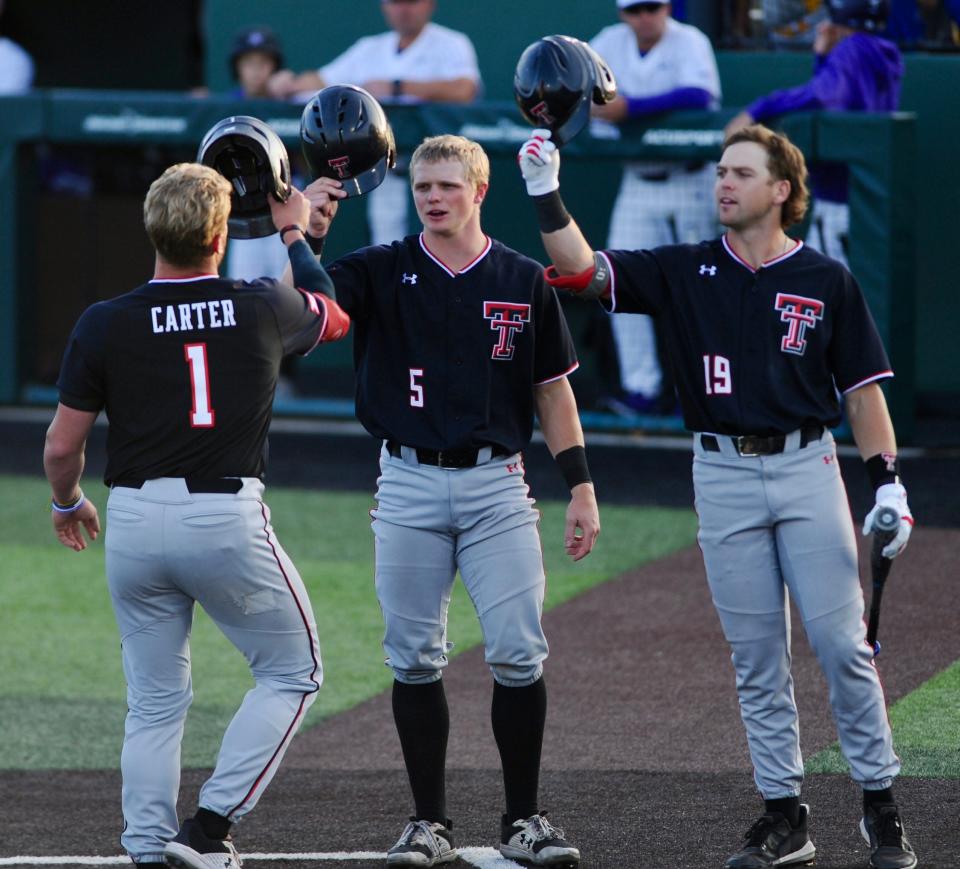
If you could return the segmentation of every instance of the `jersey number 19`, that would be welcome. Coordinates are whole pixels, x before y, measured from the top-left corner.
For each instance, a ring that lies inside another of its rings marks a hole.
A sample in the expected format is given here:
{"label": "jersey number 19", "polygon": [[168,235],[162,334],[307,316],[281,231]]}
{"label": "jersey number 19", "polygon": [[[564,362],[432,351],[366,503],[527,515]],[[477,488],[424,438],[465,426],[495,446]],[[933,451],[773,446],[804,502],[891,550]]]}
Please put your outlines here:
{"label": "jersey number 19", "polygon": [[703,359],[705,378],[705,389],[707,395],[718,394],[732,394],[732,381],[729,359],[720,356],[704,354]]}

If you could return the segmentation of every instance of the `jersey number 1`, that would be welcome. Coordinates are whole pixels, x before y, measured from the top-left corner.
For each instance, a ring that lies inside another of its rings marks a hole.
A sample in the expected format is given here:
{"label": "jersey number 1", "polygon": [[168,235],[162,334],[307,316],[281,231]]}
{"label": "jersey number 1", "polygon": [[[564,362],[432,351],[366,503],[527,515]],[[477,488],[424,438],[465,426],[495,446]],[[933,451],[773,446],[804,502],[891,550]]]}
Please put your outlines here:
{"label": "jersey number 1", "polygon": [[704,354],[703,359],[705,378],[705,389],[707,395],[718,394],[732,394],[732,383],[730,363],[726,357]]}
{"label": "jersey number 1", "polygon": [[210,383],[206,344],[202,343],[184,345],[185,357],[189,367],[192,393],[192,408],[190,414],[190,425],[195,428],[214,428],[215,415],[210,402]]}

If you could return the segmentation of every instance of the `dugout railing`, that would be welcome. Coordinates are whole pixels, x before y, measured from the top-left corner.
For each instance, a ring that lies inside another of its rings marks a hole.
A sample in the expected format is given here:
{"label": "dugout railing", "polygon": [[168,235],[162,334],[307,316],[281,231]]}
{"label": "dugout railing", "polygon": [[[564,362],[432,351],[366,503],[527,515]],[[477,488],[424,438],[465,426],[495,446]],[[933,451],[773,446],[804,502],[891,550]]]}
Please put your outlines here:
{"label": "dugout railing", "polygon": [[[300,107],[282,102],[243,103],[219,98],[194,99],[178,94],[53,90],[0,100],[0,404],[47,403],[56,398],[50,382],[37,377],[36,354],[44,342],[62,348],[69,325],[91,300],[71,294],[71,277],[92,270],[109,276],[109,264],[84,259],[95,251],[78,250],[68,262],[56,262],[62,243],[75,228],[57,222],[37,177],[35,145],[118,148],[170,146],[187,160],[210,125],[229,114],[254,114],[271,123],[291,149],[297,148]],[[908,442],[913,434],[915,403],[916,195],[916,123],[913,114],[809,114],[786,117],[781,125],[811,160],[836,160],[849,164],[851,183],[850,265],[864,289],[898,376],[885,387],[900,439]],[[563,190],[565,199],[594,247],[603,247],[623,161],[642,158],[685,162],[718,158],[723,126],[733,112],[681,112],[645,125],[626,125],[616,137],[586,130],[564,149]],[[400,151],[409,153],[425,135],[457,132],[481,142],[492,159],[492,185],[484,207],[484,228],[506,243],[537,258],[545,258],[533,215],[515,165],[516,149],[531,130],[511,103],[481,103],[468,106],[433,105],[388,107]],[[324,371],[318,377],[334,394],[278,407],[278,412],[350,414],[350,347],[315,354],[306,363]],[[331,257],[366,242],[366,224],[362,206],[352,203],[341,211],[326,253]],[[647,417],[626,419],[585,412],[585,423],[592,428],[680,429],[679,419]],[[589,395],[596,391],[597,371],[592,352],[582,349],[581,391]],[[566,304],[576,338],[585,327],[587,305]],[[132,288],[108,279],[98,291],[105,298]],[[60,275],[55,295],[37,290],[56,280],[43,275]],[[139,281],[147,275],[152,262],[141,256]],[[129,213],[138,215],[139,199],[133,196]],[[55,310],[58,327],[49,328]]]}

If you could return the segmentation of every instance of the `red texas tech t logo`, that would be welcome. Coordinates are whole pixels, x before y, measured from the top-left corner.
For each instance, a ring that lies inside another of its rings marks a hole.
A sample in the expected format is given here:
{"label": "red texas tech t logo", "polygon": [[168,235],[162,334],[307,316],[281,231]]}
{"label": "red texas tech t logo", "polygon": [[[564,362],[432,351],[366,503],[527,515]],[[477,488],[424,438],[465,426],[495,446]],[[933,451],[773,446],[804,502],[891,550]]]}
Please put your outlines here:
{"label": "red texas tech t logo", "polygon": [[530,109],[530,114],[537,118],[544,126],[549,126],[555,122],[555,118],[549,113],[547,105],[545,101],[541,101]]}
{"label": "red texas tech t logo", "polygon": [[350,156],[341,156],[327,161],[329,166],[337,172],[337,177],[341,179],[347,177],[347,171],[350,161]]}
{"label": "red texas tech t logo", "polygon": [[805,338],[805,332],[807,328],[815,328],[816,322],[823,318],[824,303],[820,300],[784,293],[778,293],[775,302],[775,309],[782,312],[780,319],[788,324],[788,330],[781,340],[781,351],[797,355],[804,355],[807,345]]}
{"label": "red texas tech t logo", "polygon": [[491,359],[496,360],[509,360],[513,358],[514,352],[514,337],[515,333],[523,330],[524,324],[530,321],[531,306],[527,304],[492,301],[484,301],[484,318],[491,320],[490,328],[499,332],[499,339],[492,349]]}

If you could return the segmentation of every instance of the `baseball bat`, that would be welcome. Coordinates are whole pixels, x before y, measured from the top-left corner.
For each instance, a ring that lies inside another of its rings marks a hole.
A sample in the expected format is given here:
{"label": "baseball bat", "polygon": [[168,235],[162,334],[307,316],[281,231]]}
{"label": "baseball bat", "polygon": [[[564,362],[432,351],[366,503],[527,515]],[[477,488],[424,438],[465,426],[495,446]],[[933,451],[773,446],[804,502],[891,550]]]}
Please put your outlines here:
{"label": "baseball bat", "polygon": [[872,590],[866,642],[873,650],[874,657],[878,656],[881,650],[881,646],[877,639],[881,603],[884,586],[891,568],[892,559],[882,556],[882,549],[894,538],[901,517],[894,507],[885,506],[880,508],[875,518],[871,559]]}

